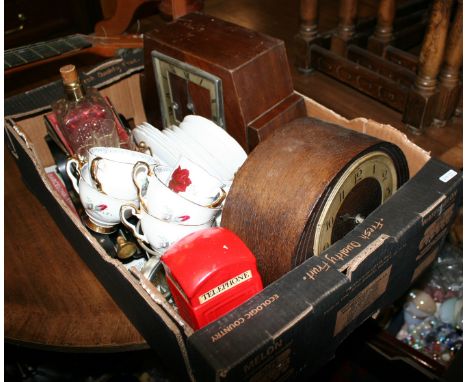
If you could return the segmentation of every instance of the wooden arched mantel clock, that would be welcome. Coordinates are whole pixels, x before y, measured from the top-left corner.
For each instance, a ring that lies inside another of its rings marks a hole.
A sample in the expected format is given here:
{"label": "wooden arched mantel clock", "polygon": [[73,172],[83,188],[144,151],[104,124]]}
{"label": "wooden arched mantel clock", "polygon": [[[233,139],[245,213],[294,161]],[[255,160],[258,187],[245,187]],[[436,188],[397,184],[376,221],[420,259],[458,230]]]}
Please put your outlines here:
{"label": "wooden arched mantel clock", "polygon": [[211,119],[224,127],[248,152],[277,127],[296,118],[306,114],[303,98],[294,92],[284,44],[282,41],[216,18],[198,13],[190,13],[162,27],[149,32],[144,36],[145,58],[145,71],[143,85],[143,90],[146,114],[150,122],[161,128],[182,120],[185,115],[195,113]]}

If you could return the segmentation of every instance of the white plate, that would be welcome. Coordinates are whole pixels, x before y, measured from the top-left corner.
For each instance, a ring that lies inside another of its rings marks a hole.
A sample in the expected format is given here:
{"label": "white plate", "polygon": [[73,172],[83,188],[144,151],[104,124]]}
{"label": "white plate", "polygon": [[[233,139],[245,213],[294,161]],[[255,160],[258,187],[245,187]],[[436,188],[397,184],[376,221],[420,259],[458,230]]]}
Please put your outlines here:
{"label": "white plate", "polygon": [[139,128],[147,133],[151,134],[152,135],[156,130],[159,131],[158,129],[149,124],[145,122],[142,123],[142,124],[137,127]]}
{"label": "white plate", "polygon": [[177,146],[182,156],[184,156],[197,164],[210,174],[218,178],[220,178],[211,171],[211,167],[209,162],[204,162],[199,155],[193,148],[191,145],[186,143],[171,130],[169,129],[164,129],[162,132],[171,143]]}
{"label": "white plate", "polygon": [[184,118],[183,122],[188,122],[192,127],[197,128],[209,135],[213,134],[226,145],[232,153],[238,160],[242,164],[247,157],[247,154],[240,144],[223,129],[212,121],[206,118],[196,115],[188,115]]}
{"label": "white plate", "polygon": [[143,124],[138,126],[148,135],[154,138],[157,138],[163,136],[164,138],[164,134],[158,129],[154,127],[153,127],[147,123],[143,123]]}
{"label": "white plate", "polygon": [[141,126],[144,130],[152,136],[164,136],[164,135],[161,130],[146,122],[143,122],[143,124]]}
{"label": "white plate", "polygon": [[172,152],[175,157],[179,158],[182,153],[180,149],[176,143],[171,140],[168,136],[158,129],[145,127],[144,126],[146,134],[150,136],[153,140],[154,141],[163,146],[168,150]]}
{"label": "white plate", "polygon": [[230,175],[230,171],[223,166],[223,164],[218,161],[215,156],[183,130],[179,127],[173,127],[172,130],[179,141],[183,142],[190,147],[204,165],[203,167],[214,176],[215,176],[221,180],[227,179]]}
{"label": "white plate", "polygon": [[153,139],[159,142],[167,148],[174,152],[177,152],[178,159],[180,156],[184,156],[195,162],[201,166],[207,171],[208,171],[206,164],[199,158],[197,153],[191,148],[190,144],[187,144],[179,138],[175,132],[175,128],[180,129],[175,126],[171,126],[162,130],[162,131],[156,129],[147,123],[144,123],[145,132],[151,135]]}
{"label": "white plate", "polygon": [[156,141],[153,137],[149,136],[146,132],[138,127],[136,127],[132,132],[136,142],[139,143],[143,140],[151,150],[152,156],[158,158],[162,162],[171,167],[175,166],[178,161],[179,155],[166,147],[167,146]]}
{"label": "white plate", "polygon": [[243,164],[247,157],[246,153],[243,149],[227,132],[210,120],[200,116],[192,115],[187,115],[181,123],[180,128],[208,150],[225,167],[229,170],[232,178],[240,166]]}

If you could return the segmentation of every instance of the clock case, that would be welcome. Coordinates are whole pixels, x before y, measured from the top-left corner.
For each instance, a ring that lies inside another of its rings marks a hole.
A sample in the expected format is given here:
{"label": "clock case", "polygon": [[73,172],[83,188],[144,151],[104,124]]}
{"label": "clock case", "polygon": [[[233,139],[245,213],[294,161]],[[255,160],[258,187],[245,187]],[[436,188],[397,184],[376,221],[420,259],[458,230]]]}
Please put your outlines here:
{"label": "clock case", "polygon": [[[408,180],[408,168],[402,151],[397,146],[357,132],[315,119],[305,117],[296,119],[276,130],[268,140],[268,144],[262,143],[250,154],[249,159],[236,173],[236,180],[231,187],[224,205],[221,224],[238,235],[256,256],[258,269],[266,286],[324,248],[316,249],[316,237],[321,215],[325,205],[341,175],[368,153],[382,153],[387,155],[395,170],[395,190]],[[382,187],[376,180],[376,175],[362,180],[343,197],[342,209],[336,211],[337,222],[339,214],[354,216],[361,213],[364,218],[385,200]],[[340,222],[335,225],[329,220],[332,232],[327,240],[332,243],[354,228],[355,222]],[[286,220],[291,222],[274,231],[270,228],[277,223]],[[351,171],[349,176],[357,177],[357,172]],[[260,178],[257,174],[264,174]]]}
{"label": "clock case", "polygon": [[[207,15],[192,13],[145,34],[144,39],[145,69],[143,88],[146,114],[149,121],[159,128],[163,128],[163,119],[161,113],[157,83],[160,79],[155,76],[153,50],[171,58],[190,65],[215,76],[221,80],[225,126],[227,132],[237,140],[247,152],[253,149],[259,141],[263,140],[277,127],[298,117],[306,115],[304,101],[300,95],[294,92],[284,42],[274,38]],[[202,105],[206,104],[207,92],[197,89],[196,84],[190,84],[188,91],[192,92],[193,104],[201,104],[200,114],[211,119],[210,113]],[[181,100],[181,109],[187,101],[187,86],[175,83],[172,90],[174,99]]]}
{"label": "clock case", "polygon": [[[16,159],[24,180],[30,189],[44,205],[77,252],[161,359],[180,375],[179,380],[217,381],[272,380],[302,377],[326,365],[342,342],[378,309],[387,306],[400,297],[437,256],[461,203],[462,195],[462,174],[428,155],[394,128],[361,118],[349,121],[310,99],[303,97],[308,115],[395,143],[403,150],[408,160],[411,178],[393,197],[375,211],[358,227],[319,256],[311,258],[264,289],[261,293],[206,327],[194,332],[156,290],[136,273],[129,272],[121,262],[110,257],[85,227],[48,178],[46,169],[55,163],[44,138],[47,133],[42,114],[35,111],[5,120],[5,142]],[[120,73],[97,86],[122,115],[138,124],[146,120],[141,97],[140,74]],[[440,376],[432,360],[423,356],[415,356],[415,352],[403,344],[389,362],[407,361],[412,366],[417,358],[424,375]],[[91,73],[96,77],[110,70],[104,65],[100,70]]]}

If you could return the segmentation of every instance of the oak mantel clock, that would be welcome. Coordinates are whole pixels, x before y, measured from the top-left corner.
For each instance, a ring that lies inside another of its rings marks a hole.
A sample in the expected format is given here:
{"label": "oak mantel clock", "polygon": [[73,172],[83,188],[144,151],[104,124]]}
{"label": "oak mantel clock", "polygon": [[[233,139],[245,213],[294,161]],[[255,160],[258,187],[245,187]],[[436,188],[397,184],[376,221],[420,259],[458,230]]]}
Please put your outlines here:
{"label": "oak mantel clock", "polygon": [[248,151],[281,125],[306,114],[304,100],[294,91],[285,49],[282,41],[224,21],[203,14],[193,13],[180,18],[173,22],[145,34],[144,44],[145,54],[145,79],[143,89],[146,113],[149,121],[161,128],[180,122],[186,114],[198,114],[212,120],[224,128]]}
{"label": "oak mantel clock", "polygon": [[221,225],[233,231],[243,240],[256,256],[260,273],[265,284],[269,284],[312,256],[318,255],[339,240],[365,220],[374,210],[389,199],[408,178],[408,166],[404,155],[397,145],[336,125],[311,118],[299,118],[277,129],[265,142],[260,143],[237,173],[224,207]]}

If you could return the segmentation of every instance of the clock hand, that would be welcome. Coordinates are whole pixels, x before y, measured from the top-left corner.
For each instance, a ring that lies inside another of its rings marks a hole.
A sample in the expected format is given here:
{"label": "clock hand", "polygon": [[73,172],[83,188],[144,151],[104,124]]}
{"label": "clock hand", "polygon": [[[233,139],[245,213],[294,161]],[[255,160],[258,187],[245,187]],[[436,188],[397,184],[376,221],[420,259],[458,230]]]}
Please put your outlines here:
{"label": "clock hand", "polygon": [[346,213],[346,214],[340,216],[339,219],[343,221],[353,220],[355,224],[356,225],[357,225],[361,223],[365,220],[365,219],[366,218],[359,214],[359,213],[354,216],[352,216]]}
{"label": "clock hand", "polygon": [[193,115],[194,113],[195,115],[195,109],[193,101],[189,88],[189,83],[188,79],[186,79],[186,83],[187,101],[187,109],[189,109]]}

